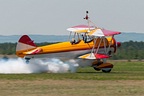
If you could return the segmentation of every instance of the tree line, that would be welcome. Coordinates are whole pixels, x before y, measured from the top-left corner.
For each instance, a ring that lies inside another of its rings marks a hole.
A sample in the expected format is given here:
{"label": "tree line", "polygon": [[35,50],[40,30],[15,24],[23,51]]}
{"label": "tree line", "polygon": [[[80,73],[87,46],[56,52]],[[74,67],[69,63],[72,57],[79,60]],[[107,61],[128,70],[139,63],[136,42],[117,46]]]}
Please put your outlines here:
{"label": "tree line", "polygon": [[113,55],[112,59],[128,59],[126,60],[136,59],[140,60],[144,59],[144,42],[143,41],[139,42],[135,41],[131,41],[127,42],[123,42],[120,48],[119,47],[117,51],[115,55],[114,53],[114,57]]}
{"label": "tree line", "polygon": [[[14,55],[16,52],[16,47],[17,43],[0,43],[0,54],[5,55]],[[52,44],[54,43],[43,42],[41,43],[34,43],[38,46],[47,45]]]}
{"label": "tree line", "polygon": [[[126,42],[122,42],[121,44],[121,47],[117,49],[117,51],[111,59],[117,60],[120,59],[128,59],[126,60],[136,59],[140,60],[144,59],[144,43],[143,41],[139,42],[135,41],[130,41]],[[14,55],[16,50],[15,51],[16,47],[16,44],[18,43],[0,43],[0,54],[7,55]],[[36,43],[37,46],[48,45],[48,44],[52,44],[53,43],[44,42],[42,43]]]}

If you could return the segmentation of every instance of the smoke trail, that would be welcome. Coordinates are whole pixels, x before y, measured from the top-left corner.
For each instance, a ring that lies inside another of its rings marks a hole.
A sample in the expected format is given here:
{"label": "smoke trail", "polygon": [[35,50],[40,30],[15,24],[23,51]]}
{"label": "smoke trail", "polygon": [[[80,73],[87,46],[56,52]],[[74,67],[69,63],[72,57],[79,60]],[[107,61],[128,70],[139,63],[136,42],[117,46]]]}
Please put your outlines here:
{"label": "smoke trail", "polygon": [[33,73],[40,73],[44,72],[57,73],[74,72],[76,72],[76,70],[78,66],[79,65],[75,62],[73,61],[75,60],[70,60],[66,62],[63,62],[58,59],[55,58],[51,59],[45,59],[47,58],[41,59],[31,59],[29,63],[27,64],[24,59],[18,58],[16,59],[0,60],[0,73],[3,74],[17,74],[26,73],[24,74]]}

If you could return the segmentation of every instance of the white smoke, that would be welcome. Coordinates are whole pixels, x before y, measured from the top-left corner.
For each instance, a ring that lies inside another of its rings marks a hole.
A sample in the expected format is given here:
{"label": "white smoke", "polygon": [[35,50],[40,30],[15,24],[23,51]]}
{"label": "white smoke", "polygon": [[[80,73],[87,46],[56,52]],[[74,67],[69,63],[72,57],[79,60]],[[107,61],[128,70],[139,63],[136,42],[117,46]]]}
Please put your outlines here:
{"label": "white smoke", "polygon": [[74,60],[70,60],[66,62],[62,62],[61,60],[55,58],[51,59],[45,59],[47,58],[41,59],[32,59],[28,62],[30,63],[26,63],[24,59],[20,58],[18,58],[16,59],[0,60],[0,74],[17,74],[26,73],[24,74],[33,73],[39,73],[46,72],[53,73],[57,73],[76,72],[76,70],[78,66],[78,65]]}

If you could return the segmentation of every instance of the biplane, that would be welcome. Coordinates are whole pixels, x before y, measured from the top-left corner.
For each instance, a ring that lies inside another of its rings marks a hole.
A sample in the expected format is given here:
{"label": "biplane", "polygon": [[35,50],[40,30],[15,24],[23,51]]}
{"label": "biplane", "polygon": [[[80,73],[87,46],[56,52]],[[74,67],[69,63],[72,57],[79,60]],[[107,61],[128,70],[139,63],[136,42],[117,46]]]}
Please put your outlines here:
{"label": "biplane", "polygon": [[[73,59],[76,61],[73,63],[78,63],[80,67],[81,65],[82,67],[86,66],[90,66],[94,68],[94,69],[98,71],[101,70],[104,72],[110,72],[113,67],[113,64],[107,62],[107,58],[110,58],[116,51],[119,46],[120,48],[121,43],[116,41],[114,37],[114,35],[120,34],[122,32],[112,31],[100,28],[95,26],[93,22],[90,21],[88,15],[88,10],[86,13],[86,17],[83,19],[86,19],[88,23],[88,25],[79,25],[71,27],[67,29],[70,33],[69,37],[69,41],[57,43],[54,44],[37,47],[33,41],[32,41],[28,35],[23,35],[19,40],[16,47],[16,55],[19,57],[25,58],[28,63],[29,61],[30,60],[36,58],[58,58],[63,61],[65,60],[69,60]],[[93,26],[91,24],[92,22]]]}

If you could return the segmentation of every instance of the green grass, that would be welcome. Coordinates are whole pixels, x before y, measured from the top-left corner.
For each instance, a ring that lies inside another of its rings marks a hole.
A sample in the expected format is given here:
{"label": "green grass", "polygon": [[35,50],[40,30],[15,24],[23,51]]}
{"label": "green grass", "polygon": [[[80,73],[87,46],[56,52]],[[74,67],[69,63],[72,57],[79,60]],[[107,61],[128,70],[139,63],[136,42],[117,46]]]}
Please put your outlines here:
{"label": "green grass", "polygon": [[144,92],[144,66],[144,62],[113,62],[115,61],[111,62],[115,65],[113,69],[110,73],[104,73],[100,71],[95,71],[93,68],[89,67],[83,68],[78,68],[78,69],[77,73],[49,73],[29,74],[0,74],[0,96],[89,96],[139,96],[143,96]]}
{"label": "green grass", "polygon": [[32,74],[0,74],[0,80],[44,80],[48,79],[57,80],[72,79],[81,80],[144,80],[144,75],[143,77],[144,71],[144,62],[111,62],[115,65],[113,69],[110,73],[104,73],[100,71],[95,71],[92,67],[78,68],[77,73],[48,73]]}

